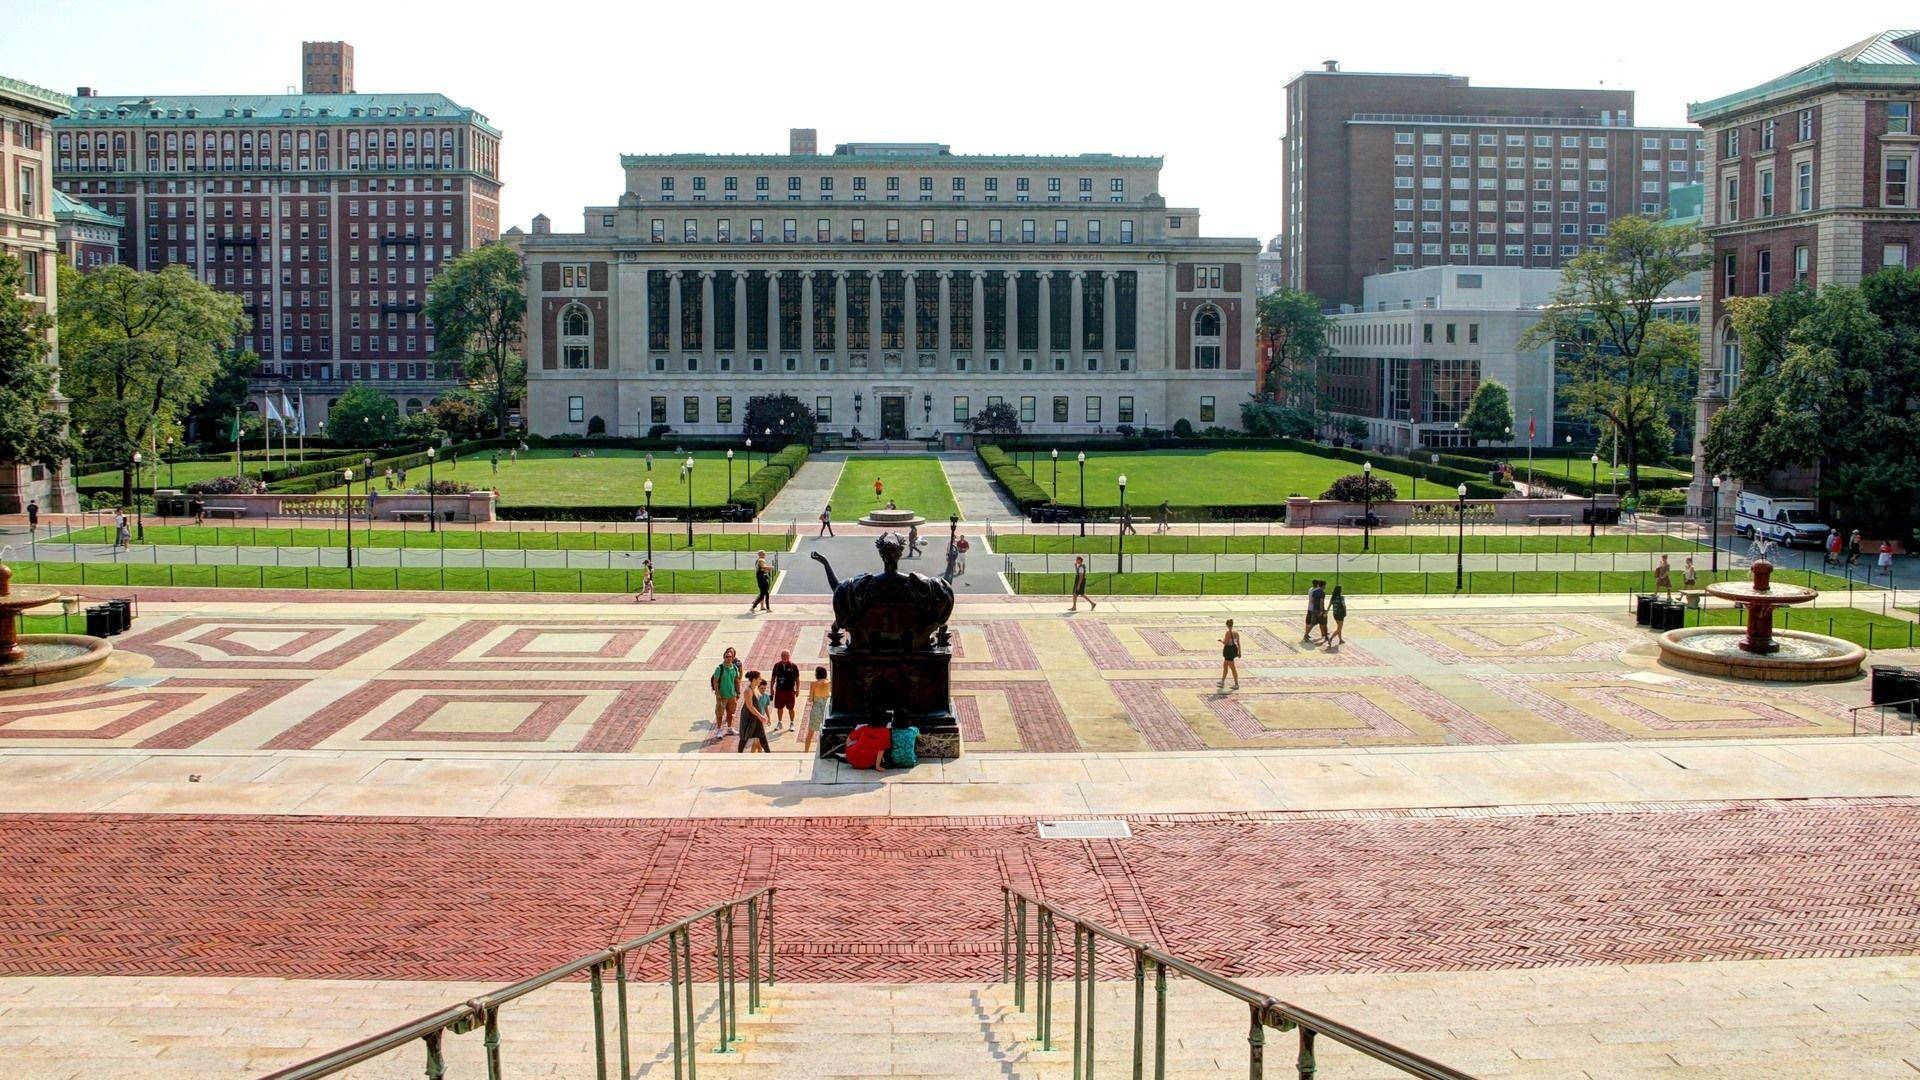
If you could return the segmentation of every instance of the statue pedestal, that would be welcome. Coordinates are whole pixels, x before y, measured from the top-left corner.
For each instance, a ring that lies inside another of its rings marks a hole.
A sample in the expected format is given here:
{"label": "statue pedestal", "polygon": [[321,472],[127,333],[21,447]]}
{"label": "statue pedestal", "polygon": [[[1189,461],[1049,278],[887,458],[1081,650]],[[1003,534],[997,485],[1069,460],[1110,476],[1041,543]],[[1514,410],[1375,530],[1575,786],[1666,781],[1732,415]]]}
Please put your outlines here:
{"label": "statue pedestal", "polygon": [[920,729],[917,756],[923,759],[949,759],[961,756],[961,736],[949,693],[950,648],[937,646],[928,651],[907,653],[854,652],[843,646],[829,649],[832,685],[831,708],[820,734],[820,755],[827,758],[839,752],[852,728],[863,723],[885,723],[887,709],[896,710],[901,719]]}

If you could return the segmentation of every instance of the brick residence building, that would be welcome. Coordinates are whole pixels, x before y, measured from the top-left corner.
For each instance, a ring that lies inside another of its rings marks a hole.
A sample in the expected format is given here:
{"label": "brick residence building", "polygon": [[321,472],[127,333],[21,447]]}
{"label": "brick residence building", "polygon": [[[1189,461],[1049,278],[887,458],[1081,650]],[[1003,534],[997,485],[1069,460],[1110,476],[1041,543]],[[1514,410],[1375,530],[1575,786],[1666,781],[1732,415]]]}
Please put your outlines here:
{"label": "brick residence building", "polygon": [[1604,236],[1608,223],[1621,216],[1665,213],[1669,190],[1699,181],[1704,145],[1693,127],[1635,127],[1632,91],[1474,87],[1462,76],[1343,72],[1330,60],[1324,70],[1301,73],[1287,84],[1287,129],[1283,138],[1283,284],[1312,293],[1330,306],[1360,304],[1366,276],[1439,265],[1557,268]]}
{"label": "brick residence building", "polygon": [[119,263],[124,220],[75,199],[56,189],[53,193],[58,248],[61,258],[81,271]]}
{"label": "brick residence building", "polygon": [[[1692,505],[1706,507],[1710,498],[1702,444],[1710,420],[1739,388],[1742,350],[1724,311],[1725,297],[1770,295],[1801,279],[1814,285],[1851,284],[1885,265],[1910,266],[1920,249],[1920,127],[1920,31],[1883,31],[1766,83],[1690,106],[1689,117],[1707,130],[1711,162],[1702,219],[1712,252],[1700,322],[1702,358],[1696,408]],[[1731,492],[1723,487],[1719,505],[1729,507]]]}
{"label": "brick residence building", "polygon": [[[53,316],[57,311],[57,223],[52,177],[52,125],[68,106],[64,95],[0,75],[0,252],[20,260],[24,273],[24,298]],[[44,465],[0,460],[0,513],[20,513],[31,500],[48,512],[78,510],[78,503],[69,467],[48,470]],[[58,365],[58,330],[49,330],[54,348],[49,361]],[[63,413],[67,405],[55,382],[54,408]]]}
{"label": "brick residence building", "polygon": [[480,113],[435,93],[354,94],[351,54],[307,45],[307,85],[342,85],[341,93],[169,96],[100,94],[83,86],[56,127],[55,181],[65,194],[125,221],[120,261],[143,271],[183,263],[207,283],[242,297],[255,330],[244,342],[263,358],[254,390],[305,396],[309,425],[322,422],[329,403],[354,382],[369,384],[393,397],[405,412],[414,412],[460,380],[435,378],[433,329],[422,314],[428,286],[447,260],[499,236],[500,134]]}

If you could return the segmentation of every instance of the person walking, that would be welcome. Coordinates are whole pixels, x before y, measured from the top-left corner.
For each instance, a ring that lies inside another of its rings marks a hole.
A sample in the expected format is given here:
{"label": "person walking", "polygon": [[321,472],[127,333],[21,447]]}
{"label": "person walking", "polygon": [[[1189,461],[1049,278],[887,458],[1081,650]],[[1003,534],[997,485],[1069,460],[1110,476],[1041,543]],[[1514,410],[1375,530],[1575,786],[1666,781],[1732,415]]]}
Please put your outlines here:
{"label": "person walking", "polygon": [[1091,611],[1097,609],[1097,605],[1086,592],[1087,567],[1083,556],[1076,556],[1074,563],[1070,612],[1077,611],[1078,602],[1082,599],[1086,599],[1089,604]]}
{"label": "person walking", "polygon": [[655,593],[654,570],[651,559],[643,560],[643,578],[640,589],[636,596],[636,602],[644,601],[653,602],[656,598]]}
{"label": "person walking", "polygon": [[509,465],[517,464],[518,448],[517,446],[509,449]]}
{"label": "person walking", "polygon": [[39,518],[39,505],[36,500],[30,500],[26,508],[31,540],[36,530]]}
{"label": "person walking", "polygon": [[1329,599],[1329,611],[1333,624],[1332,639],[1343,645],[1345,643],[1343,626],[1347,613],[1347,605],[1342,585],[1335,584]]}
{"label": "person walking", "polygon": [[1132,512],[1131,510],[1127,510],[1122,513],[1121,520],[1121,530],[1123,534],[1132,534],[1137,535],[1137,530],[1134,526]]}
{"label": "person walking", "polygon": [[1669,595],[1673,590],[1670,564],[1668,555],[1663,553],[1659,557],[1654,570],[1657,590]]}
{"label": "person walking", "polygon": [[955,570],[956,576],[963,577],[967,574],[966,558],[970,548],[970,543],[966,537],[960,535],[955,542],[956,555]]}
{"label": "person walking", "polygon": [[816,537],[826,536],[830,537],[835,535],[831,522],[831,506],[830,502],[824,506],[819,515],[820,528]]}
{"label": "person walking", "polygon": [[1830,529],[1825,545],[1824,558],[1825,565],[1830,566],[1837,565],[1841,543],[1840,532],[1836,529]]}
{"label": "person walking", "polygon": [[124,512],[116,514],[115,539],[115,547],[121,549],[130,549],[131,539],[131,533],[127,517]]}
{"label": "person walking", "polygon": [[1311,643],[1311,635],[1316,626],[1322,628],[1323,644],[1326,636],[1325,627],[1325,595],[1324,580],[1314,579],[1311,583],[1308,599],[1305,626],[1302,640],[1302,644]]}
{"label": "person walking", "polygon": [[645,460],[646,466],[646,470],[649,474],[653,471],[654,459],[653,453],[649,451],[646,455]]}
{"label": "person walking", "polygon": [[802,751],[809,750],[814,737],[822,727],[830,706],[831,685],[826,667],[817,665],[809,689],[809,699],[808,719],[803,737]]}
{"label": "person walking", "polygon": [[784,726],[789,730],[798,731],[795,714],[800,674],[798,666],[792,661],[790,651],[784,649],[780,654],[780,659],[771,669],[773,692],[772,708],[773,732],[779,732]]}
{"label": "person walking", "polygon": [[1854,528],[1849,535],[1846,554],[1846,566],[1850,569],[1856,565],[1859,558],[1862,538],[1860,530]]}
{"label": "person walking", "polygon": [[876,506],[883,501],[883,480],[877,476],[874,482],[874,494]]}
{"label": "person walking", "polygon": [[196,526],[204,526],[205,520],[205,503],[203,499],[196,497],[190,501],[189,509],[193,514]]}
{"label": "person walking", "polygon": [[734,719],[741,692],[741,667],[735,648],[729,647],[724,651],[722,660],[710,676],[710,686],[715,696],[714,739],[734,734]]}
{"label": "person walking", "polygon": [[1233,680],[1233,689],[1239,689],[1239,682],[1237,670],[1237,661],[1241,653],[1241,640],[1239,632],[1234,628],[1234,621],[1230,618],[1225,621],[1225,631],[1220,641],[1222,648],[1223,664],[1219,681],[1219,688],[1224,692],[1229,675]]}
{"label": "person walking", "polygon": [[1893,556],[1893,549],[1890,541],[1883,540],[1877,556],[1877,570],[1879,574],[1891,580]]}
{"label": "person walking", "polygon": [[925,544],[920,537],[917,523],[910,526],[907,538],[907,557],[916,558],[922,554]]}
{"label": "person walking", "polygon": [[1157,532],[1161,534],[1168,533],[1170,526],[1170,506],[1168,501],[1163,501],[1159,508]]}
{"label": "person walking", "polygon": [[767,679],[756,670],[746,673],[746,683],[749,689],[741,711],[740,727],[736,749],[737,753],[746,752],[750,745],[757,742],[760,752],[771,753],[767,731],[767,711],[770,698]]}
{"label": "person walking", "polygon": [[500,462],[500,456],[496,450],[490,455],[490,461],[492,473],[497,476]]}
{"label": "person walking", "polygon": [[1697,573],[1693,557],[1688,555],[1683,562],[1683,587],[1688,590],[1694,589],[1697,584]]}
{"label": "person walking", "polygon": [[772,568],[764,550],[757,552],[755,568],[755,577],[758,595],[749,609],[750,613],[760,609],[770,613],[770,588],[772,580]]}

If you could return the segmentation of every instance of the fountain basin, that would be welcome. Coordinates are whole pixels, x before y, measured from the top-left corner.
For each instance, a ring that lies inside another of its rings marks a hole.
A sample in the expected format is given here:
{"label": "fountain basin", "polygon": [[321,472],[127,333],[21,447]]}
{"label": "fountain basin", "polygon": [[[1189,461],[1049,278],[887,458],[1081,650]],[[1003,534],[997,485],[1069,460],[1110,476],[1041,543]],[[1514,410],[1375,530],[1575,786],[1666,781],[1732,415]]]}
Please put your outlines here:
{"label": "fountain basin", "polygon": [[913,511],[901,509],[877,509],[858,519],[858,523],[866,526],[903,529],[926,524],[926,519]]}
{"label": "fountain basin", "polygon": [[92,673],[108,660],[114,652],[111,642],[89,636],[64,634],[32,634],[18,636],[18,644],[24,648],[24,660],[0,665],[0,690],[36,686],[81,678]]}
{"label": "fountain basin", "polygon": [[1771,641],[1777,648],[1772,653],[1752,653],[1741,646],[1749,630],[1736,626],[1676,628],[1659,636],[1662,663],[1696,673],[1760,681],[1825,682],[1857,677],[1867,654],[1863,647],[1836,637],[1791,630],[1772,630]]}

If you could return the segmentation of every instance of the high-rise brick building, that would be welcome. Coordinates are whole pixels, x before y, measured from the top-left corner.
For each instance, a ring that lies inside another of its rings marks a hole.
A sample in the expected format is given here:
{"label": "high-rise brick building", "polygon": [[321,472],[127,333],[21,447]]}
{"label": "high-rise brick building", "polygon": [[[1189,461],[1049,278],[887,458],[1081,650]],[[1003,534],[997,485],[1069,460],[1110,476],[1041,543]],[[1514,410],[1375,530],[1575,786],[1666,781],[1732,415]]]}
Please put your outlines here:
{"label": "high-rise brick building", "polygon": [[370,383],[412,413],[453,384],[433,372],[434,334],[423,313],[427,289],[439,268],[461,252],[499,237],[500,133],[479,113],[438,94],[104,95],[83,87],[56,128],[55,182],[64,193],[125,220],[121,261],[142,271],[182,262],[210,284],[241,296],[254,326],[246,343],[263,357],[261,387],[307,395],[309,424],[352,382]]}
{"label": "high-rise brick building", "polygon": [[1704,147],[1695,128],[1636,128],[1632,91],[1473,87],[1464,76],[1344,73],[1330,60],[1324,70],[1301,73],[1287,85],[1287,130],[1283,139],[1284,211],[1281,247],[1285,285],[1313,293],[1331,305],[1361,303],[1365,276],[1440,265],[1556,268],[1604,235],[1609,221],[1625,215],[1664,213],[1670,188],[1699,181]]}
{"label": "high-rise brick building", "polygon": [[[1920,151],[1920,31],[1884,31],[1765,83],[1690,106],[1689,117],[1705,128],[1712,161],[1701,217],[1712,251],[1701,324],[1702,348],[1695,431],[1693,505],[1706,506],[1710,500],[1702,445],[1710,420],[1738,389],[1742,365],[1740,344],[1725,313],[1727,297],[1769,295],[1802,280],[1814,285],[1851,284],[1884,266],[1911,267],[1920,251]],[[1723,488],[1719,506],[1731,506],[1731,489]],[[1780,478],[1784,487],[1812,479]]]}
{"label": "high-rise brick building", "polygon": [[352,94],[354,90],[353,65],[353,47],[345,42],[302,42],[302,92],[307,95],[328,94]]}

